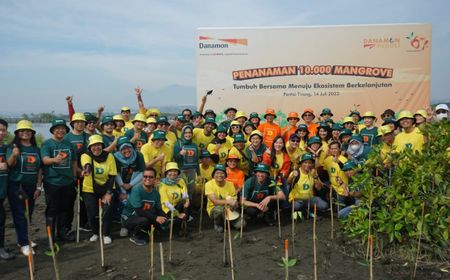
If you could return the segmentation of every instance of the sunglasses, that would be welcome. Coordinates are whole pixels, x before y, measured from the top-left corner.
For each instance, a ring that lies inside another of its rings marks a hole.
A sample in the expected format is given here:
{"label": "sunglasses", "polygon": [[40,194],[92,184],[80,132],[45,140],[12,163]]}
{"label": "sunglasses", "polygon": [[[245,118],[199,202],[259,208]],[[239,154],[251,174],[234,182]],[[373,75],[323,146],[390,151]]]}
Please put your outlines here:
{"label": "sunglasses", "polygon": [[297,140],[289,140],[294,143],[299,143],[301,141]]}
{"label": "sunglasses", "polygon": [[144,179],[153,179],[156,177],[154,176],[143,176]]}
{"label": "sunglasses", "polygon": [[304,116],[314,116],[311,114],[304,114]]}

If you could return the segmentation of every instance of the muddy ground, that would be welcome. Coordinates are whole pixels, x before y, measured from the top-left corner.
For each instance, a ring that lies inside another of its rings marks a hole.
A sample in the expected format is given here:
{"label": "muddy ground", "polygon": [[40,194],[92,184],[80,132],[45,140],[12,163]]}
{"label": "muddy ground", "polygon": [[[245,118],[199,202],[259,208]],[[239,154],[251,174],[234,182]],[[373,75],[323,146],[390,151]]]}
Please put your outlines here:
{"label": "muddy ground", "polygon": [[[87,241],[90,235],[82,232],[82,242],[61,244],[61,250],[57,257],[61,279],[149,279],[149,246],[137,247],[126,238],[120,238],[118,232],[120,227],[116,224],[113,231],[113,243],[105,247],[106,270],[101,268],[99,244]],[[171,274],[176,279],[231,279],[231,272],[229,264],[223,265],[223,235],[215,232],[206,215],[203,220],[203,234],[198,234],[198,217],[189,225],[191,233],[191,240],[176,236],[173,242],[172,264],[167,262],[168,250],[168,234],[155,235],[155,280],[160,278],[159,242],[163,244],[165,263],[165,272]],[[235,270],[235,279],[284,279],[284,270],[278,264],[284,255],[283,242],[279,240],[277,226],[267,227],[262,222],[249,224],[242,239],[234,238],[237,231],[232,231],[232,240]],[[357,257],[358,244],[346,242],[338,235],[335,240],[330,240],[330,219],[326,217],[317,222],[317,245],[318,279],[369,279],[369,268],[363,257]],[[296,223],[296,237],[293,257],[298,260],[297,264],[289,269],[289,279],[313,279],[313,266],[312,219]],[[45,255],[44,252],[48,245],[44,224],[44,201],[41,197],[37,202],[32,229],[32,238],[38,245],[35,256],[36,279],[55,279],[52,258]],[[29,279],[27,259],[15,245],[16,241],[10,214],[8,211],[6,235],[6,243],[16,254],[16,259],[9,261],[0,260],[0,278],[4,280],[9,279]],[[388,262],[376,259],[373,270],[374,279],[410,279],[410,264]],[[418,268],[416,279],[449,279],[450,275],[435,267],[431,269]],[[282,239],[291,238],[291,227],[290,220],[284,219],[282,225]]]}

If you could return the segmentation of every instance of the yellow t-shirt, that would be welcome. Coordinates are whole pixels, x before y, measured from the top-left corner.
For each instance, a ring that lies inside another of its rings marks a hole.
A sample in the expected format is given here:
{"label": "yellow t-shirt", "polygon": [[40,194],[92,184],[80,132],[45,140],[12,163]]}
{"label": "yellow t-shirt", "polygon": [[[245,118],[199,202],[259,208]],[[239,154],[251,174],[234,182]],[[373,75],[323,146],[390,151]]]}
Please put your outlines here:
{"label": "yellow t-shirt", "polygon": [[281,153],[275,155],[275,167],[271,166],[270,167],[270,174],[271,176],[275,176],[275,172],[277,175],[281,169],[282,165],[283,165],[284,155],[285,154]]}
{"label": "yellow t-shirt", "polygon": [[124,133],[128,130],[133,129],[134,126],[132,122],[131,121],[130,119],[128,122],[125,122],[125,125],[122,129]]}
{"label": "yellow t-shirt", "polygon": [[[330,178],[330,182],[333,188],[339,195],[343,195],[344,191],[343,187],[337,183],[336,178],[338,176],[341,178],[344,183],[348,185],[348,179],[344,171],[342,171],[339,165],[339,164],[334,161],[332,156],[328,156],[324,161],[324,166],[328,173]],[[346,161],[347,163],[347,158],[341,155],[340,155],[338,159],[343,165]]]}
{"label": "yellow t-shirt", "polygon": [[[214,194],[216,199],[224,200],[225,198],[229,196],[233,198],[233,199],[237,199],[237,196],[232,182],[226,181],[224,186],[222,187],[221,187],[216,183],[215,179],[211,179],[213,180],[208,181],[205,186],[205,195],[207,196],[210,194]],[[211,214],[211,210],[214,206],[213,202],[208,197],[207,206],[207,210],[209,216]]]}
{"label": "yellow t-shirt", "polygon": [[118,131],[114,129],[112,133],[113,136],[118,137],[124,136],[124,131],[122,129],[119,131]]}
{"label": "yellow t-shirt", "polygon": [[199,150],[205,150],[208,148],[207,147],[214,138],[214,136],[211,132],[211,135],[207,136],[204,133],[203,129],[201,128],[194,128],[193,133],[193,137],[192,141],[196,144]]}
{"label": "yellow t-shirt", "polygon": [[165,184],[162,182],[160,182],[158,190],[160,194],[161,199],[162,209],[165,213],[167,213],[171,210],[164,203],[169,202],[174,208],[182,199],[184,193],[186,197],[188,193],[185,181],[183,179],[179,179],[178,183],[175,185],[169,185]]}
{"label": "yellow t-shirt", "polygon": [[402,132],[398,134],[395,138],[394,143],[395,148],[396,146],[396,151],[400,152],[408,148],[413,150],[414,151],[422,151],[424,143],[424,137],[419,128],[416,127],[411,133]]}
{"label": "yellow t-shirt", "polygon": [[[157,148],[150,142],[151,143],[144,144],[141,148],[141,152],[144,156],[144,160],[146,164],[160,155],[159,154],[163,153],[165,156],[164,162],[168,162],[172,161],[173,151],[166,145],[162,145],[162,147],[158,148]],[[157,163],[153,165],[153,168],[155,168],[157,172],[157,176],[159,177],[161,176],[162,168],[161,161],[158,161]]]}
{"label": "yellow t-shirt", "polygon": [[[226,141],[223,143],[222,143],[220,148],[218,152],[219,158],[219,163],[221,164],[225,164],[228,154],[229,150],[233,147],[230,142]],[[210,144],[206,147],[208,151],[211,155],[216,154],[216,144]]]}
{"label": "yellow t-shirt", "polygon": [[[94,193],[92,182],[92,174],[94,173],[95,182],[101,185],[105,184],[109,177],[110,176],[117,176],[117,171],[116,164],[113,154],[109,153],[107,159],[105,162],[100,163],[94,160],[93,162],[93,166],[91,169],[91,175],[84,177],[83,182],[83,192]],[[85,153],[81,155],[81,164],[83,167],[87,164],[91,164],[92,161],[90,156]]]}
{"label": "yellow t-shirt", "polygon": [[299,179],[290,192],[288,197],[290,202],[292,202],[293,198],[295,200],[307,200],[313,197],[313,193],[314,185],[315,182],[313,176],[310,174],[306,174],[301,171],[301,169],[298,169],[300,175]]}
{"label": "yellow t-shirt", "polygon": [[[177,141],[177,137],[172,131],[168,131],[167,133],[166,131],[166,136],[167,142],[166,140],[165,144],[170,150],[173,150],[174,146],[174,145]],[[151,141],[153,137],[153,134],[151,134],[148,140],[148,142],[152,142]]]}
{"label": "yellow t-shirt", "polygon": [[292,152],[289,151],[289,149],[286,149],[289,157],[292,164],[297,164],[301,158],[302,154],[303,156],[304,151],[298,147]]}
{"label": "yellow t-shirt", "polygon": [[204,169],[200,163],[199,169],[200,171],[200,176],[204,178],[208,181],[212,179],[212,173],[214,169],[214,167],[213,165],[209,165],[207,169]]}
{"label": "yellow t-shirt", "polygon": [[247,175],[249,174],[250,164],[250,160],[243,156],[243,153],[246,157],[245,152],[245,150],[241,153],[237,148],[233,146],[230,150],[229,153],[229,155],[234,155],[238,157],[240,159],[238,167],[243,171],[245,175]]}

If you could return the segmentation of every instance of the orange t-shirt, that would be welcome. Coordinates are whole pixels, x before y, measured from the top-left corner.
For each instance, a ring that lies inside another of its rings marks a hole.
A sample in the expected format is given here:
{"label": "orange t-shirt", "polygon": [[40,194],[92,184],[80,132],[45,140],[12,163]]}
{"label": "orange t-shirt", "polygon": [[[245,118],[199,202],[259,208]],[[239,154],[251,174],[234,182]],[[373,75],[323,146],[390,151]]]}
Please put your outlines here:
{"label": "orange t-shirt", "polygon": [[318,124],[314,123],[312,123],[308,125],[308,126],[309,135],[307,136],[311,137],[316,135],[318,127]]}
{"label": "orange t-shirt", "polygon": [[281,129],[281,135],[283,135],[283,138],[286,144],[289,140],[289,137],[296,132],[297,128],[297,127],[294,126],[294,127],[287,126]]}
{"label": "orange t-shirt", "polygon": [[242,188],[244,184],[245,179],[245,175],[243,171],[237,168],[232,169],[228,167],[226,169],[227,173],[227,177],[226,180],[233,183],[234,186],[236,190],[238,190]]}
{"label": "orange t-shirt", "polygon": [[269,123],[265,122],[265,123],[260,124],[257,129],[263,134],[263,141],[265,145],[269,148],[271,147],[273,142],[275,138],[276,137],[281,135],[281,130],[279,126],[277,124],[273,123]]}

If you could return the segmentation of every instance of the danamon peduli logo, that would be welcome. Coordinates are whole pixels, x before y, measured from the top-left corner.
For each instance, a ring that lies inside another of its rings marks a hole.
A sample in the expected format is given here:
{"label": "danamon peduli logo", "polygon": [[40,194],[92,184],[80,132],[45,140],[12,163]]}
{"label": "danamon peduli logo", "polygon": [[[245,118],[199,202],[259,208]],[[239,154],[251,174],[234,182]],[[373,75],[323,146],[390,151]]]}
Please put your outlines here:
{"label": "danamon peduli logo", "polygon": [[408,40],[410,49],[407,51],[414,52],[423,51],[429,47],[430,42],[428,38],[418,35],[414,34],[414,32],[412,32],[406,37],[404,37]]}
{"label": "danamon peduli logo", "polygon": [[220,39],[204,36],[199,36],[199,49],[228,49],[229,47],[236,46],[247,46],[248,44],[248,39],[244,39],[240,38],[234,39],[233,38],[229,39]]}
{"label": "danamon peduli logo", "polygon": [[380,37],[376,38],[364,38],[363,41],[363,47],[367,49],[374,49],[380,48],[384,49],[399,48],[400,46],[400,38],[398,37]]}

